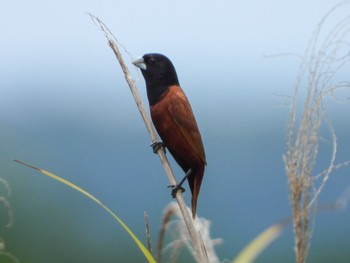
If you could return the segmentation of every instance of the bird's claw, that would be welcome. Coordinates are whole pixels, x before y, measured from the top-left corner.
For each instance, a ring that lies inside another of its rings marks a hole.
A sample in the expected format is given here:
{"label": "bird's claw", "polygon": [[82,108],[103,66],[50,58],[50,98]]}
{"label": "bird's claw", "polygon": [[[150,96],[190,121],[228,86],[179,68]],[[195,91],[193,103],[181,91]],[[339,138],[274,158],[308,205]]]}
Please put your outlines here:
{"label": "bird's claw", "polygon": [[152,143],[151,146],[153,150],[154,153],[157,154],[159,150],[163,147],[164,147],[163,142],[158,142],[156,141]]}
{"label": "bird's claw", "polygon": [[177,191],[181,191],[181,193],[185,192],[185,189],[180,185],[169,185],[168,188],[172,188],[172,190],[171,194],[174,199],[176,196]]}

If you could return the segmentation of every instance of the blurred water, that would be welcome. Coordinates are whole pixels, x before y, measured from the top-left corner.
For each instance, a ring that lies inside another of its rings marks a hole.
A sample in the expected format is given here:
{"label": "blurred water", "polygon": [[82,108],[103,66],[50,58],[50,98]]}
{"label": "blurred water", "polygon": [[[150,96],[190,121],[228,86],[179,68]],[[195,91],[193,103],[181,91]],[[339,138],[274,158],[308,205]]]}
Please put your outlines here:
{"label": "blurred water", "polygon": [[[156,241],[163,208],[171,199],[166,180],[159,162],[149,147],[150,140],[129,95],[124,100],[129,101],[130,107],[125,104],[114,104],[112,99],[98,92],[92,95],[87,92],[79,95],[80,107],[76,106],[74,100],[64,100],[64,95],[55,98],[57,105],[60,99],[65,106],[63,110],[66,114],[59,115],[59,107],[51,116],[50,109],[44,112],[39,105],[22,112],[4,117],[1,135],[1,174],[10,184],[14,194],[10,197],[15,213],[15,226],[2,234],[10,251],[27,262],[109,262],[116,258],[123,258],[123,262],[143,261],[141,253],[137,251],[132,241],[124,232],[101,208],[72,190],[12,161],[16,158],[29,162],[55,173],[88,190],[108,205],[144,240],[143,212],[147,211],[150,217],[152,241]],[[290,215],[288,203],[288,191],[282,158],[285,148],[284,144],[286,108],[266,106],[269,102],[260,101],[261,110],[247,101],[247,105],[231,106],[232,112],[218,105],[215,110],[193,106],[198,117],[207,153],[208,164],[198,206],[199,215],[212,220],[212,236],[224,238],[224,244],[218,247],[219,258],[231,258],[263,229]],[[310,258],[319,258],[319,252],[327,252],[322,258],[334,258],[336,253],[339,263],[349,255],[346,248],[325,249],[342,240],[343,245],[349,241],[347,220],[350,212],[321,214],[317,217]],[[292,228],[288,227],[283,236],[264,253],[259,262],[266,262],[278,258],[286,262],[293,262],[293,249]],[[335,172],[321,196],[321,202],[334,202],[348,183],[347,167]],[[339,133],[339,161],[348,160],[349,128],[341,122],[335,122],[336,129]],[[118,91],[113,90],[110,95],[118,99]],[[172,160],[178,177],[183,176]],[[317,163],[318,170],[325,168],[323,163]],[[34,116],[33,124],[28,120],[28,116]],[[190,197],[187,190],[184,197],[189,201]],[[223,112],[218,116],[212,116],[213,112]],[[324,143],[325,150],[330,150],[329,144]],[[329,155],[319,157],[326,162]],[[130,254],[138,256],[127,261]],[[87,116],[82,112],[94,112]],[[93,105],[102,105],[100,114],[100,108]],[[285,252],[281,257],[280,250]],[[35,101],[29,97],[27,101]],[[66,113],[71,108],[71,114]]]}

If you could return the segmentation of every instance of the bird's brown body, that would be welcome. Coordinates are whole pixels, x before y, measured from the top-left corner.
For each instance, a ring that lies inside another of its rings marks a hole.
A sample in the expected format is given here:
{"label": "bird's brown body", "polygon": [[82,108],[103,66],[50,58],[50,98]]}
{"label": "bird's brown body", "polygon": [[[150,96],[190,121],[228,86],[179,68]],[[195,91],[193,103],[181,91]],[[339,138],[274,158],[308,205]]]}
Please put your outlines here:
{"label": "bird's brown body", "polygon": [[[192,193],[192,215],[194,219],[195,217],[198,197],[204,173],[206,162],[205,152],[200,133],[193,113],[189,102],[178,82],[175,70],[169,59],[162,55],[156,54],[144,55],[144,61],[148,69],[142,70],[147,86],[147,91],[150,104],[150,111],[153,123],[165,146],[185,173],[191,170],[187,179]],[[157,59],[158,67],[152,59]],[[167,82],[167,78],[171,80]]]}
{"label": "bird's brown body", "polygon": [[188,180],[192,194],[192,211],[193,217],[195,217],[197,200],[204,173],[204,169],[206,162],[204,149],[200,133],[190,105],[185,94],[179,86],[170,86],[168,91],[160,101],[154,105],[150,107],[151,116],[155,127],[165,146],[169,151],[185,173],[191,168],[193,172],[189,175]]}

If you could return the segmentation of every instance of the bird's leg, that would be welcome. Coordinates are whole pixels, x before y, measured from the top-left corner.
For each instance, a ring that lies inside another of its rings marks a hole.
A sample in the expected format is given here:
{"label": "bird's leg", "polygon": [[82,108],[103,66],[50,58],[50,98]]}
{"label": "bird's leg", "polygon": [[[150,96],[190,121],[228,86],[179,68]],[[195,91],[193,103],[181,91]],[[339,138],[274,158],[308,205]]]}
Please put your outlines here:
{"label": "bird's leg", "polygon": [[180,182],[181,183],[179,183],[175,185],[170,185],[167,187],[172,188],[172,192],[171,194],[174,199],[176,196],[177,191],[185,192],[185,190],[182,186],[185,181],[192,172],[192,169],[189,169],[186,173],[185,175]]}
{"label": "bird's leg", "polygon": [[163,142],[159,142],[155,141],[156,142],[152,142],[151,145],[152,148],[154,153],[157,154],[159,150],[163,147],[163,148],[165,152],[165,148]]}

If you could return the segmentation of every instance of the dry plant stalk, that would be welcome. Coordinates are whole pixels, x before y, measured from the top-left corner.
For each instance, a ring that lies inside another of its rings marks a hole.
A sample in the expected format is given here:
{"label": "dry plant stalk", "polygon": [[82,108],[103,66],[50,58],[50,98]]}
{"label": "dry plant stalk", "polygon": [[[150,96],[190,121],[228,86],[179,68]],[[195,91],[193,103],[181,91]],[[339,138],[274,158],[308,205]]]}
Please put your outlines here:
{"label": "dry plant stalk", "polygon": [[146,231],[146,235],[147,241],[148,251],[149,251],[151,255],[153,255],[152,251],[151,240],[150,231],[149,227],[148,216],[146,212],[144,212],[144,216]]}
{"label": "dry plant stalk", "polygon": [[[191,244],[187,229],[182,218],[181,212],[175,202],[170,202],[164,210],[163,218],[161,228],[159,232],[158,242],[157,247],[157,254],[156,259],[158,263],[162,262],[162,255],[167,252],[168,256],[163,262],[176,262],[177,259],[182,249],[187,248],[190,253],[195,257],[195,252]],[[222,243],[222,239],[212,239],[210,235],[210,221],[204,218],[197,216],[195,223],[196,228],[199,229],[205,245],[208,258],[210,263],[219,263],[220,261],[215,251],[215,246]],[[164,242],[166,234],[172,235],[171,242],[165,245],[165,242]],[[189,213],[190,211],[189,207],[188,209]]]}
{"label": "dry plant stalk", "polygon": [[[7,222],[3,218],[7,216],[3,213],[0,218],[1,223],[0,228],[10,228],[13,226],[14,222],[14,213],[13,208],[8,198],[11,194],[11,190],[10,186],[6,180],[1,177],[0,178],[0,185],[4,187],[6,194],[0,193],[0,205],[4,207],[7,211],[7,215],[8,219],[7,223],[3,225],[3,222]],[[9,252],[7,250],[5,241],[0,235],[0,261],[2,262],[1,260],[9,261],[17,263],[20,262],[16,257]]]}
{"label": "dry plant stalk", "polygon": [[[6,225],[5,226],[6,228],[10,228],[13,226],[14,222],[14,212],[11,204],[8,199],[8,196],[11,196],[11,190],[10,186],[6,180],[0,177],[0,185],[3,185],[4,187],[7,192],[7,197],[4,195],[0,195],[0,204],[6,208],[8,215],[8,221]],[[1,220],[3,220],[2,218]]]}
{"label": "dry plant stalk", "polygon": [[165,213],[164,213],[160,231],[159,232],[157,247],[157,256],[156,258],[157,262],[161,262],[161,258],[163,249],[163,245],[166,231],[167,231],[168,225],[172,216],[176,213],[175,209],[171,209],[173,208],[171,206],[169,210],[169,208],[165,210]]}
{"label": "dry plant stalk", "polygon": [[[350,16],[342,17],[335,25],[329,33],[325,35],[323,43],[319,43],[321,31],[329,17],[346,4],[342,2],[329,11],[322,19],[311,38],[301,65],[297,83],[292,98],[288,128],[287,151],[284,157],[285,166],[288,178],[290,191],[290,201],[293,212],[295,243],[296,263],[306,263],[316,207],[317,199],[332,171],[336,168],[335,161],[337,149],[337,142],[335,133],[326,115],[326,111],[329,100],[339,88],[350,88],[349,82],[337,82],[336,75],[350,60],[350,50],[349,45],[345,45],[349,49],[346,55],[342,54],[341,50],[344,46],[345,41],[349,36],[350,26]],[[332,147],[330,162],[323,172],[315,175],[314,168],[319,151],[320,129],[323,121],[328,128],[331,137]],[[302,113],[296,112],[301,98],[303,105]],[[302,87],[306,88],[299,92]]]}
{"label": "dry plant stalk", "polygon": [[[109,45],[113,51],[123,71],[125,77],[140,113],[148,131],[151,137],[152,143],[158,141],[158,137],[154,127],[148,115],[135,84],[118,48],[118,44],[120,45],[116,39],[105,24],[98,18],[92,15],[93,14],[88,14],[96,25],[102,30],[104,34],[108,41]],[[176,195],[176,199],[191,238],[193,246],[196,252],[196,260],[201,263],[208,262],[208,258],[206,252],[200,233],[195,229],[192,218],[189,213],[186,205],[180,191],[177,191]],[[176,185],[176,180],[172,170],[166,156],[163,147],[157,153],[160,159],[165,171],[169,181],[171,185]]]}

